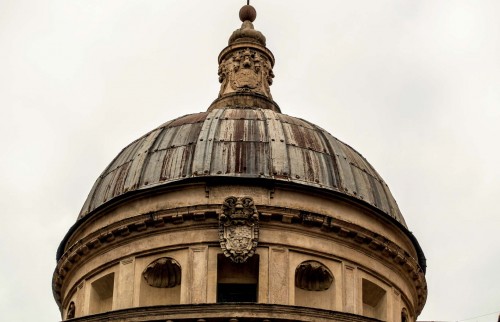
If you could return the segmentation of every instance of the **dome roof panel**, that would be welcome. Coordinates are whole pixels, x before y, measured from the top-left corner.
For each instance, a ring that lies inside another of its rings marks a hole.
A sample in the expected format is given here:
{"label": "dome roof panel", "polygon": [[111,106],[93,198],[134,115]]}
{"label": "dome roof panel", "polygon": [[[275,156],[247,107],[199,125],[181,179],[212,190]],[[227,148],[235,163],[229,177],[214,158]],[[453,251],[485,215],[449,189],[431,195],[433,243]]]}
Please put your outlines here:
{"label": "dome roof panel", "polygon": [[306,128],[311,129],[317,129],[320,128],[311,123],[300,118],[293,117],[285,114],[277,114],[277,119],[286,124],[287,123],[292,124]]}
{"label": "dome roof panel", "polygon": [[135,141],[123,150],[97,180],[80,214],[81,218],[113,199],[127,192],[131,192],[192,178],[209,176],[259,178],[290,182],[337,192],[373,206],[405,225],[398,207],[387,186],[370,164],[357,152],[322,129],[309,122],[267,109],[253,108],[227,108],[216,108],[209,112],[187,115],[166,123]]}
{"label": "dome roof panel", "polygon": [[328,150],[322,139],[321,133],[315,130],[294,124],[284,123],[282,125],[285,136],[285,140],[287,144],[301,148],[312,150],[321,153],[328,153]]}
{"label": "dome roof panel", "polygon": [[266,140],[265,122],[260,120],[254,119],[224,119],[220,121],[220,125],[216,134],[213,140],[226,142],[231,141],[239,141],[262,142]]}
{"label": "dome roof panel", "polygon": [[[211,160],[211,166],[208,174],[213,175],[220,175],[240,177],[269,177],[268,158],[270,151],[267,143],[259,142],[216,142],[213,149],[215,157]],[[200,175],[205,175],[208,173],[204,172],[203,174],[197,174]]]}
{"label": "dome roof panel", "polygon": [[333,187],[337,188],[337,184],[333,169],[332,159],[327,155],[310,150],[293,146],[289,146],[288,151],[290,162],[290,174],[292,180],[301,181],[308,183],[319,185],[321,187]]}

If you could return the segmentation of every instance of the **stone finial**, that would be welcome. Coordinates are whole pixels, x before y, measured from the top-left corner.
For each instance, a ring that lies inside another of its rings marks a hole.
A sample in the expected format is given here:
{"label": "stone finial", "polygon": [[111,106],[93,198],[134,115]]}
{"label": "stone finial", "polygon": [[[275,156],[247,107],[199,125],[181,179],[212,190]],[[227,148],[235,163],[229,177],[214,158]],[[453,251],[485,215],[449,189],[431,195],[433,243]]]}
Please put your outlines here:
{"label": "stone finial", "polygon": [[209,107],[209,110],[222,106],[245,107],[256,107],[270,109],[280,112],[279,108],[272,98],[270,87],[272,85],[274,76],[273,70],[274,62],[274,57],[272,53],[266,46],[266,37],[259,31],[255,30],[252,22],[256,19],[256,12],[254,8],[247,4],[241,8],[239,15],[242,22],[242,27],[233,32],[229,39],[227,47],[223,49],[218,58],[219,63],[218,74],[221,85],[218,99]]}
{"label": "stone finial", "polygon": [[259,31],[254,29],[254,26],[252,22],[248,20],[243,21],[241,28],[234,31],[230,37],[228,43],[229,45],[240,42],[253,42],[261,45],[266,47],[266,37]]}
{"label": "stone finial", "polygon": [[239,14],[240,19],[243,23],[245,21],[249,21],[251,22],[255,21],[257,15],[256,11],[254,7],[250,5],[245,5],[240,9]]}
{"label": "stone finial", "polygon": [[229,40],[229,46],[223,51],[219,57],[219,79],[221,86],[220,96],[233,92],[251,92],[260,94],[265,96],[271,98],[269,87],[272,83],[274,75],[272,69],[274,62],[271,52],[266,47],[266,38],[262,33],[254,29],[252,22],[255,20],[256,14],[254,7],[247,5],[240,10],[240,18],[243,22],[241,28],[234,31]]}

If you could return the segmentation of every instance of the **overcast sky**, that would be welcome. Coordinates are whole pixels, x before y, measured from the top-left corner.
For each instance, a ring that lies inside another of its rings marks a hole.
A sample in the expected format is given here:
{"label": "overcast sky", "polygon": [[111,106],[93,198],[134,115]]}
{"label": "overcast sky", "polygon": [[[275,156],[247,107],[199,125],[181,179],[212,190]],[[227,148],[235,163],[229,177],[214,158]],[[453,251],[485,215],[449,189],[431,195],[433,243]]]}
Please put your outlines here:
{"label": "overcast sky", "polygon": [[[314,122],[363,154],[385,179],[398,202],[411,231],[416,235],[427,257],[428,302],[419,320],[459,321],[491,313],[495,313],[468,321],[496,321],[500,306],[500,0],[413,0],[304,1],[252,0],[259,14],[254,26],[265,34],[277,61],[272,94],[284,113]],[[162,123],[181,115],[204,111],[218,94],[217,56],[233,30],[239,27],[238,10],[245,1],[105,0],[0,0],[0,145],[2,149],[0,167],[0,321],[59,321],[59,313],[50,290],[57,246],[75,220],[94,181],[122,147]]]}

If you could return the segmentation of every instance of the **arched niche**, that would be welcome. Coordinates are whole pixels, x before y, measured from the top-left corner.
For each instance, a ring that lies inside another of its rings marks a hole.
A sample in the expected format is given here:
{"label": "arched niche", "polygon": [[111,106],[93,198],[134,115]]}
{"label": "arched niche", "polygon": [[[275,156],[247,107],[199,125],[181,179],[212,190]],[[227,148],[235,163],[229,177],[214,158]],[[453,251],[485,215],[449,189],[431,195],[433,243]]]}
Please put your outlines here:
{"label": "arched niche", "polygon": [[332,310],[334,307],[335,291],[333,286],[334,282],[334,276],[328,267],[320,262],[313,260],[309,260],[303,262],[296,267],[295,272],[295,305],[300,306],[305,306]]}
{"label": "arched niche", "polygon": [[401,322],[410,322],[409,319],[408,310],[407,312],[406,308],[403,308],[401,312]]}
{"label": "arched niche", "polygon": [[72,319],[75,318],[76,308],[75,302],[73,301],[71,301],[66,311],[66,320]]}
{"label": "arched niche", "polygon": [[145,306],[179,304],[180,302],[180,290],[182,271],[180,264],[175,259],[168,257],[162,257],[153,261],[143,270],[140,289],[139,306]]}

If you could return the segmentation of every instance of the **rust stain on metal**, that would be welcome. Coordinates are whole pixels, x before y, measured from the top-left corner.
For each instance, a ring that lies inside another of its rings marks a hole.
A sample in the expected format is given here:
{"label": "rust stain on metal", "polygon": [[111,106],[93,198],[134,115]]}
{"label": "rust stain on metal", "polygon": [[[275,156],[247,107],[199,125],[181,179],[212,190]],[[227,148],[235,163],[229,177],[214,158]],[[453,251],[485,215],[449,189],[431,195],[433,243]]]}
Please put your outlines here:
{"label": "rust stain on metal", "polygon": [[404,225],[404,220],[395,201],[385,183],[363,156],[322,129],[306,121],[269,110],[246,108],[223,108],[201,113],[186,115],[163,125],[135,141],[125,148],[106,169],[95,184],[80,214],[84,216],[100,205],[126,192],[161,183],[165,184],[196,176],[242,176],[254,178],[266,177],[336,191],[375,206]]}

